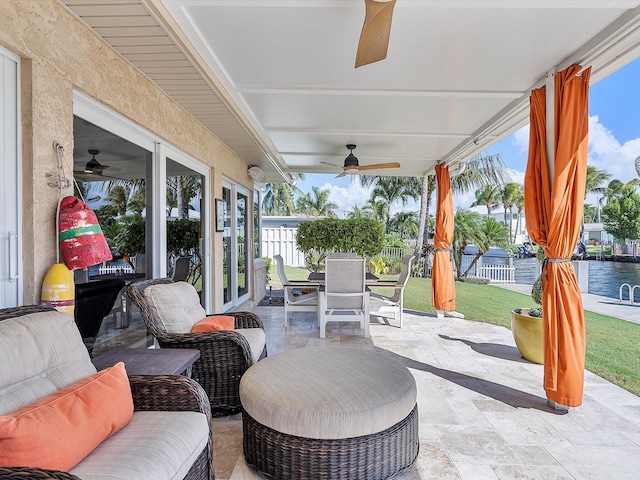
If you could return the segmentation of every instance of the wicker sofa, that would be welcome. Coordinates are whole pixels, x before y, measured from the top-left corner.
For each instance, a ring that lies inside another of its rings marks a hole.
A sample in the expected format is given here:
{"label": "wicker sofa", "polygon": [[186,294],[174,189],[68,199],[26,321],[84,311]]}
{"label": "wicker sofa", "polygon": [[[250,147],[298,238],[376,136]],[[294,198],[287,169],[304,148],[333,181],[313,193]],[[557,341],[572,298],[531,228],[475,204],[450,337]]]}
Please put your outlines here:
{"label": "wicker sofa", "polygon": [[[129,298],[140,310],[144,321],[149,331],[157,340],[161,348],[183,348],[200,350],[200,359],[193,364],[192,377],[199,382],[207,393],[214,416],[236,412],[241,408],[239,389],[240,379],[249,367],[267,356],[266,339],[261,318],[252,312],[229,312],[208,317],[231,316],[234,320],[234,329],[189,333],[191,320],[199,320],[206,315],[199,302],[199,298],[193,286],[184,282],[175,282],[167,278],[136,282],[129,285],[127,291]],[[178,332],[169,330],[166,321],[167,317],[181,317],[175,321],[184,322],[189,327],[185,329],[176,328]],[[165,306],[157,305],[161,299]]]}
{"label": "wicker sofa", "polygon": [[[59,412],[49,411],[57,405],[48,399],[74,388],[77,384],[86,385],[107,371],[96,373],[73,318],[49,307],[26,306],[0,310],[0,447],[0,478],[63,479],[101,480],[107,478],[115,480],[214,479],[210,423],[211,417],[208,399],[200,385],[185,376],[151,375],[129,375],[130,394],[126,401],[130,406],[130,420],[93,446],[86,438],[95,436],[99,414],[90,402],[78,402],[79,393],[65,394],[66,408],[63,415],[84,409],[87,414],[85,424],[64,420],[70,426],[74,435],[60,433],[60,439],[30,437],[22,451],[15,445],[16,437],[20,442],[20,421],[25,416],[16,412],[38,412],[32,406],[45,404],[44,415],[29,417],[31,432],[51,429]],[[66,470],[46,466],[45,460],[55,462],[65,455],[78,453],[73,448],[88,448],[88,454]],[[12,466],[11,461],[31,454],[36,445],[42,450],[35,450],[33,463]],[[99,401],[104,405],[117,401],[109,390],[102,389]],[[128,389],[126,375],[121,364],[119,368],[120,382]],[[103,411],[101,416],[111,417]]]}

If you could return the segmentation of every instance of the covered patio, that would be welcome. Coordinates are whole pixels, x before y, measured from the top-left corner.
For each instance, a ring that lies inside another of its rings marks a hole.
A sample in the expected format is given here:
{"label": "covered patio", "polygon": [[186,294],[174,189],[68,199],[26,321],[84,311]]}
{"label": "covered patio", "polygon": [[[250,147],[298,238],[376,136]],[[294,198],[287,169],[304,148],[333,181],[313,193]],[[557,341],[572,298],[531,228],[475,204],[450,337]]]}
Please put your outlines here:
{"label": "covered patio", "polygon": [[[636,479],[640,468],[640,398],[587,371],[583,405],[566,415],[548,407],[541,381],[544,367],[522,360],[508,329],[488,324],[453,318],[438,319],[434,315],[405,311],[404,328],[400,329],[372,320],[369,339],[365,339],[357,325],[351,322],[331,325],[325,339],[319,339],[315,314],[302,312],[294,314],[288,330],[284,329],[283,307],[258,307],[254,310],[264,321],[270,355],[283,351],[317,345],[340,345],[377,350],[404,364],[416,379],[418,390],[420,453],[413,467],[395,478],[406,480],[449,479],[475,480],[538,479]],[[239,414],[213,420],[215,466],[216,478],[223,480],[257,480],[262,478],[246,466],[242,454],[242,422]]]}

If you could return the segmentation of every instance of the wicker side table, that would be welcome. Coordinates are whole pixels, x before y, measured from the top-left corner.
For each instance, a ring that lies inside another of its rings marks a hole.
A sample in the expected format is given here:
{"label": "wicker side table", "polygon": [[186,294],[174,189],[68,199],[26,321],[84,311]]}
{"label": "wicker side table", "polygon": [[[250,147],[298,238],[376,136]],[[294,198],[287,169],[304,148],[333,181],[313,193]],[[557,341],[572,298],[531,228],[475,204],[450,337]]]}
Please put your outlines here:
{"label": "wicker side table", "polygon": [[245,458],[249,466],[267,478],[284,480],[295,479],[380,480],[390,478],[413,465],[419,449],[415,379],[405,367],[381,354],[358,348],[326,346],[298,349],[274,355],[249,368],[241,380],[240,396],[243,407],[243,444]]}

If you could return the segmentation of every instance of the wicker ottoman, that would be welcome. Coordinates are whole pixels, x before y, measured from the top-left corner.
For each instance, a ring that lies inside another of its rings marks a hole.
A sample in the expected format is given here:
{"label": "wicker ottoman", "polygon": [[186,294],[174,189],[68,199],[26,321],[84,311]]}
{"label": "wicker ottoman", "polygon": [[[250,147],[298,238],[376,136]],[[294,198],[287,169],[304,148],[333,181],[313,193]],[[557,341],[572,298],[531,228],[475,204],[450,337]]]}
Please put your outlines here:
{"label": "wicker ottoman", "polygon": [[240,381],[240,398],[243,409],[243,444],[245,458],[249,466],[267,478],[282,480],[321,479],[372,480],[389,478],[410,467],[416,459],[419,446],[415,380],[407,368],[381,354],[358,348],[324,346],[303,348],[273,355],[250,367]]}

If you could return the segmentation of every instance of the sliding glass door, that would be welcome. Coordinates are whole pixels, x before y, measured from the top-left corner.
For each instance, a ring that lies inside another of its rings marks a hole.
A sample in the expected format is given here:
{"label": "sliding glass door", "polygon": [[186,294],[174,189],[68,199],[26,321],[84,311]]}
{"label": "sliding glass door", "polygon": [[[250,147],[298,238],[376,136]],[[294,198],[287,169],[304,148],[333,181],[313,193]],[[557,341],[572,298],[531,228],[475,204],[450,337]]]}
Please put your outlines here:
{"label": "sliding glass door", "polygon": [[250,296],[252,249],[252,240],[249,234],[250,230],[249,203],[249,191],[231,182],[224,182],[223,191],[224,208],[223,255],[224,306],[225,310],[235,307],[248,300]]}

